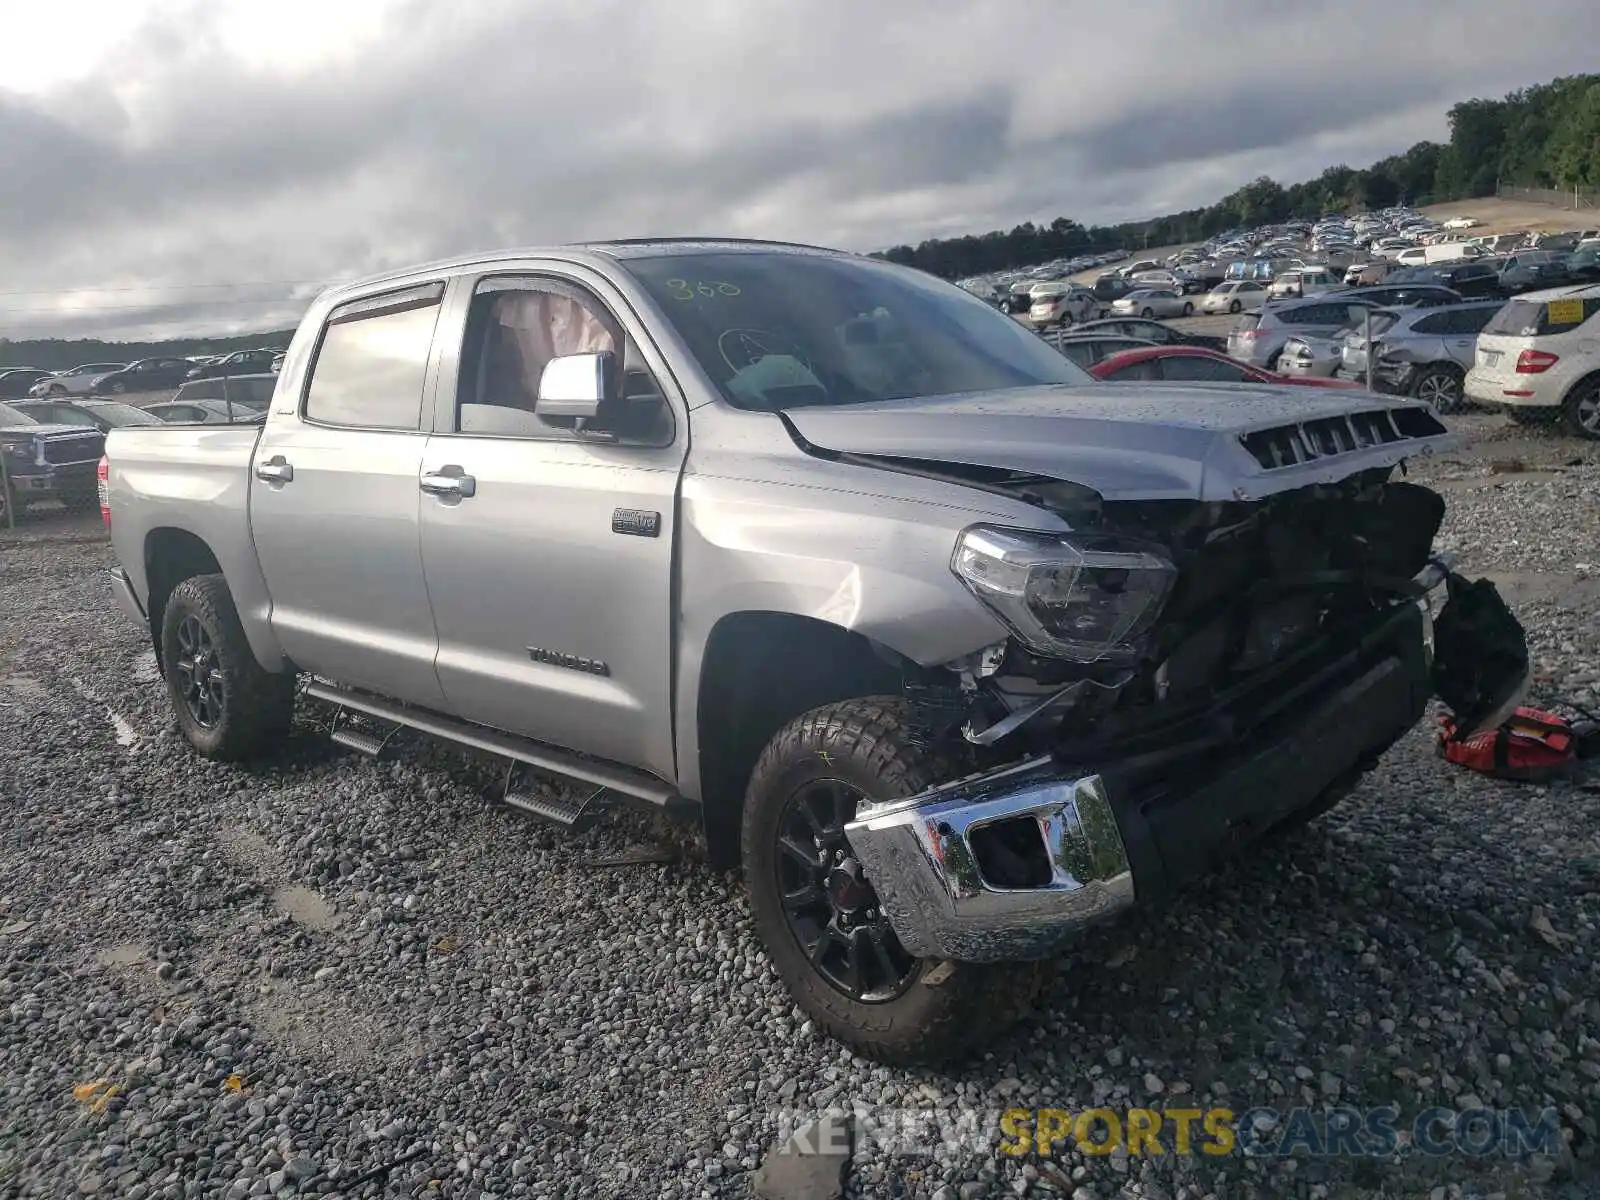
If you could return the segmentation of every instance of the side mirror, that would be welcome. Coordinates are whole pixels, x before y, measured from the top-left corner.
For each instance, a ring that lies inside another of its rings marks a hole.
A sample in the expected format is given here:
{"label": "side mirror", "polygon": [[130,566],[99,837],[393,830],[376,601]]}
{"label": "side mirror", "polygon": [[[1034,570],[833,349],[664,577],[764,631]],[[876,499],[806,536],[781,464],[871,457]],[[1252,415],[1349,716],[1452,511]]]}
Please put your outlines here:
{"label": "side mirror", "polygon": [[609,408],[619,395],[615,354],[607,352],[559,356],[546,363],[541,376],[535,408],[536,415],[547,421],[574,421],[580,423],[593,421]]}

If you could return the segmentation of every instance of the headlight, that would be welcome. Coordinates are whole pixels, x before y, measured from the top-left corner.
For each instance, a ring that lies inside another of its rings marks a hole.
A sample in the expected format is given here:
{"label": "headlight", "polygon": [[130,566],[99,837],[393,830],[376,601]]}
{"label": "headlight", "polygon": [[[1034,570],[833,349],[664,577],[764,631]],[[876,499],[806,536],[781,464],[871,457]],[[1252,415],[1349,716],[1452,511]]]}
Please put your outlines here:
{"label": "headlight", "polygon": [[1026,646],[1046,656],[1084,663],[1128,660],[1138,655],[1138,642],[1159,614],[1177,575],[1176,567],[1162,555],[1122,540],[1088,535],[1059,535],[976,525],[959,537],[950,567],[956,575]]}

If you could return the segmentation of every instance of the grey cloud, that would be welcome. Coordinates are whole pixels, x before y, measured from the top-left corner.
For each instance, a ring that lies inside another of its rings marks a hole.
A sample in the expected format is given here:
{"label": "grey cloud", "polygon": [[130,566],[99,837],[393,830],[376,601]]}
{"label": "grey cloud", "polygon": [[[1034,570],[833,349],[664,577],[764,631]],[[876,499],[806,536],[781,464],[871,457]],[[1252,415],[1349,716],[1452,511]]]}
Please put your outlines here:
{"label": "grey cloud", "polygon": [[[214,5],[152,16],[86,81],[47,95],[0,95],[0,161],[22,167],[0,173],[0,254],[10,266],[6,292],[84,287],[332,279],[468,249],[610,236],[719,232],[826,241],[860,249],[1065,215],[1106,222],[1206,203],[1263,170],[1287,181],[1320,172],[1336,144],[1355,166],[1443,131],[1448,104],[1585,68],[1600,20],[1591,0],[1551,0],[1531,12],[1484,0],[1451,5],[1349,2],[1332,11],[1159,0],[1137,6],[972,0],[886,0],[866,13],[850,0],[729,1],[690,7],[653,0],[524,4],[501,0],[456,7],[404,0],[347,57],[285,75],[230,56]],[[11,334],[273,326],[293,318],[301,302],[263,303],[284,290],[119,292],[128,305],[76,313],[34,311],[57,303],[44,295],[0,297],[0,324]]]}

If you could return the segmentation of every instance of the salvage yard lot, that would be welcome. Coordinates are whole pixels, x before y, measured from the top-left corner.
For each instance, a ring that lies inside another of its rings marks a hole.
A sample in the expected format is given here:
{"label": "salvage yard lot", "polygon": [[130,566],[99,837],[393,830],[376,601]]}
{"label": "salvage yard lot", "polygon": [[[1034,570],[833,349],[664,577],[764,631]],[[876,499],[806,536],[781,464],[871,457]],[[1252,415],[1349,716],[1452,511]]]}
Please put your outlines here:
{"label": "salvage yard lot", "polygon": [[[1496,783],[1443,764],[1420,728],[1328,820],[1198,886],[1170,911],[1101,930],[1053,969],[1040,1009],[986,1058],[951,1074],[876,1068],[810,1031],[758,950],[738,879],[699,866],[694,837],[624,811],[575,838],[501,808],[493,769],[426,748],[382,764],[335,752],[317,732],[327,714],[306,707],[290,750],[249,772],[199,760],[175,734],[146,640],[114,609],[103,573],[111,558],[98,524],[40,516],[0,538],[0,1009],[0,1196],[17,1183],[38,1195],[242,1196],[280,1189],[347,1195],[746,1196],[784,1116],[833,1106],[1086,1108],[1374,1105],[1558,1109],[1572,1148],[1519,1165],[1462,1155],[1374,1161],[1060,1155],[1046,1164],[982,1154],[933,1163],[858,1145],[848,1176],[851,1195],[1131,1195],[1416,1195],[1455,1181],[1471,1195],[1593,1194],[1600,1071],[1600,793],[1572,783],[1541,787]],[[1411,478],[1439,485],[1450,506],[1440,546],[1460,552],[1467,575],[1498,578],[1531,632],[1539,697],[1600,701],[1600,454],[1591,446],[1475,414],[1450,421],[1469,438],[1462,452],[1413,465]]]}

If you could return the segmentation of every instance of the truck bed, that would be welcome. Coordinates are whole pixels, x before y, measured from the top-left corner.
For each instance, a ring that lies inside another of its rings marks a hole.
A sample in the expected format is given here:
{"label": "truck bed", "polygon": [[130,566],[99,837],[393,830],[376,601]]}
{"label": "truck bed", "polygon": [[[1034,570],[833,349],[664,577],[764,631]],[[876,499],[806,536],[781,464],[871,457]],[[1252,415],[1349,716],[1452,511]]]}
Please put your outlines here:
{"label": "truck bed", "polygon": [[269,625],[270,601],[250,535],[249,494],[251,465],[262,426],[168,424],[113,429],[106,439],[107,491],[113,545],[136,597],[149,598],[148,555],[155,539],[193,536],[219,556],[218,565],[227,577],[247,636],[264,663],[279,658]]}

